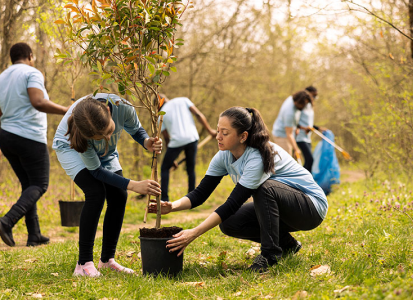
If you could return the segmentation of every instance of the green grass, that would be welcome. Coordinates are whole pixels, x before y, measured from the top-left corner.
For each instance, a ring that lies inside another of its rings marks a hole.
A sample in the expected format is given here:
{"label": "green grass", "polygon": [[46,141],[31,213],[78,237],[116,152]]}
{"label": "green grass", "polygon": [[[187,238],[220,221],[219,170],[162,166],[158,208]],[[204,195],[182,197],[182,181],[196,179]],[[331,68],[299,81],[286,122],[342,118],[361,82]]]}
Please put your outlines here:
{"label": "green grass", "polygon": [[[31,299],[38,294],[50,299],[218,299],[291,299],[299,291],[306,291],[309,299],[331,299],[339,297],[343,299],[412,299],[413,291],[412,252],[412,220],[405,214],[389,207],[388,203],[410,215],[413,202],[411,187],[398,182],[393,183],[374,180],[344,183],[336,187],[328,198],[330,207],[326,220],[316,230],[294,233],[295,237],[303,243],[303,249],[296,255],[285,258],[265,275],[250,274],[244,270],[252,261],[253,257],[248,257],[246,252],[257,244],[224,236],[218,229],[211,230],[193,242],[185,251],[183,273],[175,279],[146,277],[141,275],[139,233],[133,226],[142,222],[144,201],[137,201],[131,196],[127,209],[124,228],[133,228],[121,235],[116,258],[119,262],[138,271],[139,276],[129,276],[105,271],[103,278],[89,279],[72,277],[77,257],[77,230],[60,228],[56,201],[68,186],[62,174],[53,177],[49,191],[39,203],[43,232],[61,241],[45,246],[33,248],[20,247],[14,248],[4,248],[0,252],[0,299]],[[191,228],[203,221],[195,217],[206,207],[200,207],[196,211],[169,215],[163,219],[185,228]],[[5,210],[19,192],[15,179],[5,179],[0,187],[8,191],[0,205],[0,210]],[[209,211],[224,200],[233,186],[229,180],[224,180],[207,206]],[[172,199],[185,194],[186,179],[183,169],[172,176]],[[314,277],[310,276],[310,268],[319,265],[329,265],[331,273]],[[19,222],[14,232],[23,245],[26,234],[23,222]],[[101,247],[101,238],[97,238],[95,248],[95,262],[98,261]],[[192,214],[194,219],[182,224],[179,219]],[[341,294],[333,291],[349,286]],[[187,282],[203,282],[195,287]]]}

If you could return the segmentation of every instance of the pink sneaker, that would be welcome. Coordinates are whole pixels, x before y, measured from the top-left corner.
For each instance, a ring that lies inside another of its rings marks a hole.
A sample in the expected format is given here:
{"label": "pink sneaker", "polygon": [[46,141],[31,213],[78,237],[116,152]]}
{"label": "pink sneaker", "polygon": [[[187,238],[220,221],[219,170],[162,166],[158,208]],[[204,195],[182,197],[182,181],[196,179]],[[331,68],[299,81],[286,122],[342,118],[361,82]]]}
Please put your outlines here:
{"label": "pink sneaker", "polygon": [[83,265],[77,264],[75,270],[73,274],[73,276],[82,276],[93,277],[97,277],[101,276],[101,274],[95,267],[93,261],[89,261],[91,262],[88,262]]}
{"label": "pink sneaker", "polygon": [[135,271],[131,269],[125,267],[121,265],[114,260],[114,258],[111,258],[107,263],[103,263],[100,259],[98,266],[98,269],[109,268],[118,272],[121,272],[129,274],[135,274]]}

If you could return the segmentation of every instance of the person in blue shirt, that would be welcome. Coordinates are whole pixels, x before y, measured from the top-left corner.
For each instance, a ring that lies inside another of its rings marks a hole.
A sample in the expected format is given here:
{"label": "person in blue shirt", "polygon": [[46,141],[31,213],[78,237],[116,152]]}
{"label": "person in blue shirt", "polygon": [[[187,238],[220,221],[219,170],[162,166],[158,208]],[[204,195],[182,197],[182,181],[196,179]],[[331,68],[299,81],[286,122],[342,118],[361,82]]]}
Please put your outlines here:
{"label": "person in blue shirt", "polygon": [[17,201],[4,216],[0,218],[0,235],[3,241],[9,246],[16,246],[13,238],[12,229],[17,222],[24,216],[28,233],[27,246],[36,246],[49,243],[49,238],[41,235],[37,206],[37,202],[46,191],[48,187],[50,166],[49,155],[47,145],[47,114],[65,114],[68,108],[57,104],[49,100],[49,97],[45,88],[43,75],[40,71],[33,67],[34,63],[33,53],[29,45],[25,43],[17,43],[10,48],[10,56],[12,65],[0,74],[0,120],[1,124],[0,137],[0,155],[3,154],[9,162],[20,182],[22,187],[22,193]]}
{"label": "person in blue shirt", "polygon": [[162,146],[162,139],[150,138],[146,132],[141,126],[135,110],[127,101],[114,94],[98,93],[94,96],[86,96],[76,101],[65,115],[59,125],[53,141],[53,148],[62,167],[84,193],[85,203],[81,214],[79,232],[79,258],[73,276],[85,276],[96,277],[101,275],[94,265],[93,260],[93,251],[94,241],[99,220],[105,200],[107,200],[107,208],[103,225],[103,236],[101,257],[98,265],[98,269],[107,268],[121,272],[134,273],[131,269],[123,267],[114,260],[117,244],[123,221],[127,197],[127,190],[142,194],[160,195],[161,191],[158,183],[152,180],[136,181],[124,178],[119,160],[119,156],[116,146],[123,130],[130,134],[132,138],[149,151],[161,152]]}
{"label": "person in blue shirt", "polygon": [[313,109],[315,100],[318,96],[318,92],[316,88],[312,86],[309,86],[304,89],[311,94],[313,101],[307,104],[303,110],[301,111],[301,115],[297,126],[296,139],[297,145],[300,149],[304,157],[304,168],[308,170],[311,173],[313,162],[314,161],[312,153],[311,136],[311,128],[314,128],[318,130],[324,131],[328,129],[314,125],[314,111]]}
{"label": "person in blue shirt", "polygon": [[163,93],[161,97],[165,99],[165,103],[160,110],[165,112],[161,129],[167,148],[161,167],[161,177],[162,201],[169,201],[169,197],[168,193],[169,187],[169,171],[174,165],[176,160],[181,152],[184,151],[186,159],[186,169],[188,176],[188,192],[194,190],[196,181],[195,170],[197,148],[199,137],[192,114],[196,116],[199,121],[212,137],[216,137],[216,131],[211,128],[206,118],[192,102],[187,97],[180,97],[169,100]]}
{"label": "person in blue shirt", "polygon": [[296,158],[300,157],[301,153],[300,149],[297,145],[294,135],[301,115],[301,111],[306,107],[306,105],[312,101],[312,97],[306,90],[300,91],[289,97],[285,100],[281,107],[278,115],[273,125],[272,133],[274,138],[274,142],[281,147],[291,155],[293,155],[293,150]]}
{"label": "person in blue shirt", "polygon": [[[261,254],[256,257],[249,270],[256,272],[264,272],[281,259],[282,255],[290,252],[295,253],[301,248],[301,244],[290,233],[296,231],[313,229],[320,225],[326,215],[328,207],[327,199],[323,191],[315,182],[311,174],[294,160],[290,155],[279,146],[269,141],[270,134],[258,110],[253,108],[233,107],[221,113],[218,123],[217,138],[219,151],[211,161],[205,176],[196,189],[177,201],[171,202],[162,202],[161,212],[165,214],[176,211],[194,208],[204,203],[214,190],[224,176],[229,175],[236,185],[225,202],[212,213],[208,218],[195,228],[181,231],[166,243],[171,252],[178,251],[179,256],[191,242],[207,231],[218,225],[224,234],[234,237],[261,243]],[[149,212],[156,213],[157,204],[151,203]],[[254,202],[244,204],[252,196]]]}

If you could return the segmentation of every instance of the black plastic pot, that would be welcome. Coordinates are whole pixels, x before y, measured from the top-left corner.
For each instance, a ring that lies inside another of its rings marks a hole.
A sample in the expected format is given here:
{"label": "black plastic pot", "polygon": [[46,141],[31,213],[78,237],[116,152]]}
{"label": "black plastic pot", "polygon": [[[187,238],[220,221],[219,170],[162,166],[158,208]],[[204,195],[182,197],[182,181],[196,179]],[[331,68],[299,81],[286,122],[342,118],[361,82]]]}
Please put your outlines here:
{"label": "black plastic pot", "polygon": [[72,227],[76,227],[80,225],[80,216],[85,202],[83,201],[67,201],[59,200],[59,204],[61,217],[61,226]]}
{"label": "black plastic pot", "polygon": [[143,273],[145,275],[154,275],[156,276],[160,274],[167,276],[175,276],[182,271],[183,267],[183,254],[177,258],[178,251],[171,253],[169,251],[166,247],[166,241],[173,238],[155,238],[139,237],[141,245],[141,254]]}

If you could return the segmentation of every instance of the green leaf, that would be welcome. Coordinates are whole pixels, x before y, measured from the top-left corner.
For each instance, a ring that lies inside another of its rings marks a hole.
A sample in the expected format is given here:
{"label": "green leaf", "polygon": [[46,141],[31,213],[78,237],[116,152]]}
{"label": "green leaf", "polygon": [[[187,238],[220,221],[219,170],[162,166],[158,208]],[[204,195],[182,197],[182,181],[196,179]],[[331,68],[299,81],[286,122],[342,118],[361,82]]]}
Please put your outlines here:
{"label": "green leaf", "polygon": [[149,71],[153,74],[155,73],[155,68],[152,64],[148,64]]}
{"label": "green leaf", "polygon": [[97,93],[98,93],[99,89],[96,89],[93,94],[94,97]]}
{"label": "green leaf", "polygon": [[165,111],[161,111],[157,114],[161,115],[165,115],[167,113]]}
{"label": "green leaf", "polygon": [[103,80],[105,80],[111,77],[111,74],[107,73],[105,73],[102,77]]}
{"label": "green leaf", "polygon": [[156,83],[159,81],[160,77],[160,75],[157,75],[153,77],[152,81]]}
{"label": "green leaf", "polygon": [[161,73],[165,76],[170,76],[170,73],[166,71],[164,71]]}
{"label": "green leaf", "polygon": [[102,73],[102,66],[100,62],[100,61],[97,60],[97,67],[100,73]]}
{"label": "green leaf", "polygon": [[170,70],[174,72],[178,72],[177,71],[176,67],[170,67]]}

